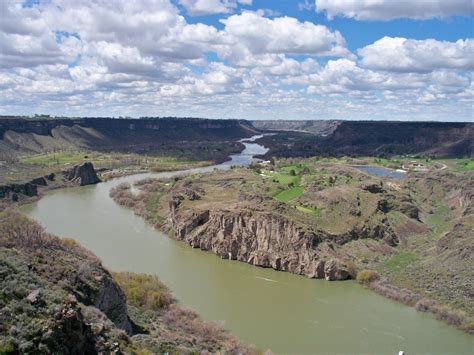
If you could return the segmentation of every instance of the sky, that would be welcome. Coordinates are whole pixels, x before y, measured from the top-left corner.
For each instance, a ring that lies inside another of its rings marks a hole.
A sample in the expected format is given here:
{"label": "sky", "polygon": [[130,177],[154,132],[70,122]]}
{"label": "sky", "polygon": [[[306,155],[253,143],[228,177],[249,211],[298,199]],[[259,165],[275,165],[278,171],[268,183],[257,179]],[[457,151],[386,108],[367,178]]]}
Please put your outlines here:
{"label": "sky", "polygon": [[214,118],[265,119],[312,119],[438,121],[474,121],[474,92],[472,80],[474,67],[473,15],[474,0],[122,0],[0,0],[0,115],[21,115],[48,114],[56,116],[185,116]]}

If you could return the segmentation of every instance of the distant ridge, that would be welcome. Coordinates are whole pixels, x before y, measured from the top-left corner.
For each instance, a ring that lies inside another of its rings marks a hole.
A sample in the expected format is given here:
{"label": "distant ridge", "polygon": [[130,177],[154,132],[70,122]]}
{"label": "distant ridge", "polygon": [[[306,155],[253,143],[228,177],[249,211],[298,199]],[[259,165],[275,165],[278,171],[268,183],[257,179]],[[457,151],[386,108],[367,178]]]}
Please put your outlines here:
{"label": "distant ridge", "polygon": [[0,120],[0,153],[30,152],[37,153],[54,150],[75,148],[101,150],[112,150],[136,152],[153,152],[161,145],[168,142],[187,141],[212,141],[235,140],[253,135],[259,132],[248,121],[242,120],[183,118],[168,117],[164,118],[119,119],[98,117],[72,118],[40,118],[4,117]]}
{"label": "distant ridge", "polygon": [[[374,121],[252,121],[253,125],[258,129],[274,132],[281,132],[275,137],[265,137],[263,141],[270,149],[266,156],[278,156],[289,157],[319,155],[370,155],[374,156],[389,155],[414,154],[444,157],[471,157],[474,151],[474,123],[458,122],[438,122]],[[286,135],[280,131],[287,131]]]}

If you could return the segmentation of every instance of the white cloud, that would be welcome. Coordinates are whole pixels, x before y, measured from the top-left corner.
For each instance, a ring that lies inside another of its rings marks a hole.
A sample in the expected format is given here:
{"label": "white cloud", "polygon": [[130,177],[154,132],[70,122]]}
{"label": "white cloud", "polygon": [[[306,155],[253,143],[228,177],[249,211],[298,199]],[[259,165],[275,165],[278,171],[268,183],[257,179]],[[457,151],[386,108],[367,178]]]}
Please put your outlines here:
{"label": "white cloud", "polygon": [[220,1],[229,11],[220,28],[196,21],[191,25],[170,0],[107,1],[89,0],[49,0],[29,8],[10,2],[0,2],[5,19],[0,22],[0,114],[45,112],[68,115],[194,115],[212,117],[262,118],[266,117],[293,118],[395,118],[405,116],[411,118],[468,117],[472,111],[472,80],[466,71],[472,69],[472,40],[468,39],[455,42],[384,38],[359,50],[358,57],[346,50],[344,37],[334,29],[289,17],[275,17],[265,10],[234,12],[238,6],[252,1]]}
{"label": "white cloud", "polygon": [[79,48],[79,42],[77,38],[73,37],[69,37],[63,40],[60,46],[57,42],[55,34],[48,25],[37,9],[22,8],[20,4],[2,1],[0,4],[0,13],[2,14],[0,24],[0,68],[9,68],[17,66],[30,67],[40,64],[46,64],[67,63],[73,60]]}
{"label": "white cloud", "polygon": [[252,5],[252,0],[179,0],[179,3],[185,8],[187,13],[191,16],[196,16],[209,15],[223,13],[229,13],[233,12],[237,8],[238,4],[247,5]]}
{"label": "white cloud", "polygon": [[325,12],[330,19],[336,16],[341,16],[363,20],[388,20],[398,18],[427,19],[437,17],[445,18],[456,15],[469,16],[473,14],[474,5],[474,0],[376,0],[315,0],[316,11],[321,12]]}
{"label": "white cloud", "polygon": [[361,62],[364,66],[374,69],[391,71],[406,72],[429,72],[438,69],[448,68],[449,69],[474,70],[474,42],[470,39],[463,40],[461,39],[455,42],[439,41],[433,39],[421,40],[416,40],[401,38],[384,37],[372,44],[358,50],[358,54],[362,57]]}
{"label": "white cloud", "polygon": [[303,2],[299,2],[298,5],[299,12],[300,11],[305,11],[303,10],[309,11],[314,9],[315,8],[315,4],[314,0],[304,0]]}
{"label": "white cloud", "polygon": [[345,41],[342,35],[337,31],[332,31],[325,26],[307,22],[301,22],[294,18],[288,17],[282,17],[271,19],[267,18],[256,12],[245,12],[239,15],[234,15],[221,21],[225,26],[223,31],[224,37],[230,45],[217,47],[219,53],[237,63],[251,62],[249,57],[270,54],[307,54],[321,56],[345,56],[349,53],[345,47]]}

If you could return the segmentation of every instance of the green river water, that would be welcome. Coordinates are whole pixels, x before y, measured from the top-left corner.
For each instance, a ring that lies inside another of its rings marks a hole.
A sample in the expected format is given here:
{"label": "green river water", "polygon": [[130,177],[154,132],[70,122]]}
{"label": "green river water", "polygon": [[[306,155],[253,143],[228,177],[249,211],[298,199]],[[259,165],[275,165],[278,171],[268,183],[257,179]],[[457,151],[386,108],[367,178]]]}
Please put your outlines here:
{"label": "green river water", "polygon": [[[436,320],[429,314],[425,314],[366,290],[353,281],[329,282],[256,267],[235,261],[223,260],[212,254],[194,249],[155,230],[129,210],[114,203],[109,196],[110,189],[121,182],[133,182],[152,175],[142,174],[118,179],[92,186],[63,189],[50,192],[38,202],[24,207],[23,211],[46,227],[48,231],[57,235],[72,237],[101,258],[105,266],[116,271],[131,271],[158,275],[170,288],[181,303],[194,309],[205,319],[217,321],[239,338],[264,350],[270,349],[275,353],[310,354],[331,353],[398,354],[399,349],[408,354],[474,354],[474,337]],[[246,143],[246,150],[218,168],[226,169],[232,164],[248,164],[254,155],[266,150],[257,144]],[[152,176],[171,176],[177,173],[160,173]],[[192,170],[206,172],[215,167]]]}

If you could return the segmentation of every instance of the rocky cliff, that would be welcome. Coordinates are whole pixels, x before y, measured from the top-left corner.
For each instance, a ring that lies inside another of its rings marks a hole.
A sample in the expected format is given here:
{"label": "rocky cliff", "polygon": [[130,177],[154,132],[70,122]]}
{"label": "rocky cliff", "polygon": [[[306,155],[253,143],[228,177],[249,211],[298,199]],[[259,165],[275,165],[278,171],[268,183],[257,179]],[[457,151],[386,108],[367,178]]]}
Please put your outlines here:
{"label": "rocky cliff", "polygon": [[0,185],[0,200],[3,199],[7,201],[16,202],[29,198],[37,196],[42,189],[48,189],[74,185],[84,186],[101,182],[94,168],[93,164],[89,162],[85,162],[62,172],[62,174],[51,173],[47,175],[34,178],[28,182],[24,183],[20,183]]}
{"label": "rocky cliff", "polygon": [[[237,205],[230,200],[225,207],[219,205],[202,209],[179,208],[186,196],[178,193],[174,194],[170,202],[169,222],[176,238],[184,241],[194,248],[210,251],[221,257],[245,262],[257,266],[304,275],[310,278],[324,278],[328,280],[344,280],[355,276],[355,270],[350,270],[350,263],[346,263],[343,256],[335,250],[335,246],[339,246],[361,238],[368,238],[379,241],[388,246],[396,246],[400,241],[382,212],[376,210],[369,220],[364,220],[351,226],[346,232],[332,233],[316,227],[312,228],[292,220],[285,215],[291,214],[283,204],[265,198],[252,206],[253,202]],[[266,207],[259,209],[258,205]]]}
{"label": "rocky cliff", "polygon": [[281,217],[266,213],[232,210],[208,210],[198,213],[177,211],[179,200],[175,198],[171,204],[170,217],[171,225],[177,238],[184,241],[193,247],[211,251],[221,257],[241,261],[263,267],[271,267],[278,270],[319,278],[327,277],[333,279],[329,274],[324,272],[324,261],[320,259],[313,247],[316,240],[325,237],[312,232],[304,231],[293,222]]}
{"label": "rocky cliff", "polygon": [[79,165],[77,165],[72,168],[64,173],[65,178],[73,183],[77,184],[81,186],[95,184],[101,182],[97,175],[92,163],[86,162]]}
{"label": "rocky cliff", "polygon": [[1,155],[8,156],[19,152],[26,153],[39,153],[49,151],[69,149],[87,149],[99,151],[158,152],[164,149],[166,145],[180,143],[180,149],[189,142],[199,142],[206,141],[210,142],[236,140],[254,135],[259,131],[248,122],[243,120],[215,120],[191,118],[152,118],[130,119],[99,118],[55,119],[27,119],[18,117],[0,118],[0,161]]}
{"label": "rocky cliff", "polygon": [[347,155],[389,156],[409,154],[442,157],[468,157],[474,155],[474,124],[458,122],[406,122],[384,121],[330,121],[325,125],[312,123],[312,121],[302,122],[296,124],[277,121],[254,122],[258,128],[270,130],[283,130],[279,127],[287,127],[287,131],[293,131],[265,137],[260,140],[269,150],[265,157],[304,157],[318,155],[340,156]]}
{"label": "rocky cliff", "polygon": [[[241,261],[255,265],[307,276],[311,278],[325,278],[329,280],[343,280],[355,276],[351,258],[340,252],[341,246],[357,240],[373,240],[389,251],[401,242],[401,237],[386,214],[397,208],[398,197],[387,193],[377,184],[350,185],[345,192],[336,187],[322,191],[312,191],[309,184],[307,193],[291,204],[281,202],[263,192],[279,188],[279,184],[243,169],[238,171],[213,173],[199,177],[190,177],[176,180],[171,188],[166,181],[154,181],[141,183],[142,195],[133,195],[127,187],[114,189],[112,195],[118,203],[132,207],[161,228],[169,229],[174,237],[187,243],[192,247],[210,251],[222,257]],[[311,207],[313,201],[319,201],[320,205]],[[319,217],[322,210],[326,212],[324,218]],[[391,206],[386,200],[391,200]]]}

